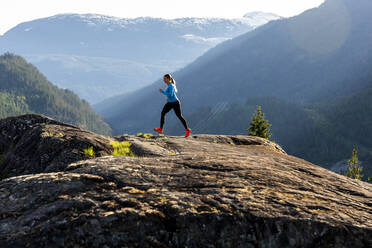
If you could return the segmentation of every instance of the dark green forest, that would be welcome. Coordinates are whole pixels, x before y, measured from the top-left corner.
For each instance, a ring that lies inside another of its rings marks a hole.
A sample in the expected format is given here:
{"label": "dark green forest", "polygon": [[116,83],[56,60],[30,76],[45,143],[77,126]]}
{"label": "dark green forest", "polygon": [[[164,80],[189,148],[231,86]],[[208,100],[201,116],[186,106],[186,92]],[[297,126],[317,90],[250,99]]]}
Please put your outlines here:
{"label": "dark green forest", "polygon": [[[364,168],[365,179],[372,174],[372,88],[346,97],[342,97],[324,102],[306,106],[297,105],[274,97],[262,97],[250,98],[243,104],[232,104],[216,111],[209,107],[201,107],[189,115],[185,116],[190,125],[195,133],[209,133],[239,135],[248,135],[247,129],[257,106],[261,106],[266,118],[272,124],[270,128],[272,135],[270,139],[283,147],[288,154],[296,156],[325,167],[329,168],[336,162],[349,159],[351,153],[354,148],[358,149],[359,158]],[[168,119],[173,124],[166,126],[167,134],[178,134],[183,131],[182,127],[171,113]]]}
{"label": "dark green forest", "polygon": [[51,84],[33,65],[28,63],[21,57],[7,53],[0,57],[0,118],[5,118],[10,116],[28,113],[34,113],[46,115],[60,121],[76,125],[83,128],[99,133],[107,135],[111,134],[111,129],[94,110],[90,107],[89,103],[84,100],[79,99],[79,97],[71,91],[66,89],[61,89]]}

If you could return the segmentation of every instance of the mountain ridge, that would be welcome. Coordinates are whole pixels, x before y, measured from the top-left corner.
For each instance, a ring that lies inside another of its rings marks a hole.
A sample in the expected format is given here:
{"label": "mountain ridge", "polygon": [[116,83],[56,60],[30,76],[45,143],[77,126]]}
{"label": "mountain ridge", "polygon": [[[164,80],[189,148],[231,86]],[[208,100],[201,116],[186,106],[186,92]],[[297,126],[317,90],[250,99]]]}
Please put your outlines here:
{"label": "mountain ridge", "polygon": [[[162,22],[172,25],[198,24],[202,25],[208,24],[208,22],[219,22],[224,21],[233,24],[244,22],[247,24],[251,24],[252,27],[256,27],[257,23],[262,23],[261,18],[265,19],[267,21],[283,18],[278,15],[271,13],[256,11],[254,12],[250,12],[246,14],[240,18],[228,18],[206,17],[187,17],[167,19],[165,18],[145,16],[147,17],[126,18],[122,18],[113,16],[98,14],[90,13],[83,14],[71,13],[63,13],[48,17],[36,19],[32,21],[23,22],[17,25],[6,32],[2,35],[4,36],[8,35],[11,30],[18,28],[25,27],[36,21],[49,20],[57,20],[72,19],[79,20],[93,26],[98,24],[103,25],[111,25],[121,27],[123,28],[134,24],[143,23],[147,21]],[[27,32],[32,30],[32,27],[29,27],[29,30],[25,29],[24,31]],[[252,24],[249,22],[254,22]],[[246,20],[251,19],[253,20]]]}
{"label": "mountain ridge", "polygon": [[[8,51],[22,55],[37,66],[43,73],[60,87],[70,89],[91,103],[96,103],[108,97],[138,89],[154,81],[160,75],[181,68],[192,61],[210,48],[221,42],[250,31],[258,25],[266,22],[271,18],[279,18],[271,15],[263,20],[242,18],[238,19],[219,19],[187,18],[172,20],[153,18],[123,19],[101,15],[93,15],[69,14],[43,18],[20,24],[8,31],[0,40],[0,50]],[[249,25],[254,20],[256,24]],[[110,82],[112,86],[108,85],[106,81]],[[86,92],[84,88],[90,88]]]}
{"label": "mountain ridge", "polygon": [[[345,45],[356,54],[339,49],[337,56],[331,54],[326,57],[318,55],[310,55],[302,48],[296,46],[289,33],[281,34],[282,30],[289,32],[290,26],[294,26],[290,22],[307,19],[310,13],[314,16],[326,14],[333,12],[333,6],[326,3],[315,9],[309,10],[302,16],[276,21],[260,27],[254,31],[241,35],[234,39],[222,43],[207,52],[185,68],[174,73],[175,78],[179,81],[180,95],[186,95],[185,101],[193,107],[201,101],[200,105],[213,105],[221,101],[233,101],[244,93],[246,97],[270,95],[303,104],[319,100],[323,97],[334,97],[326,95],[335,93],[340,95],[351,90],[355,92],[364,88],[368,84],[360,79],[366,75],[368,64],[360,63],[360,67],[350,64],[343,64],[349,60],[357,61],[359,55],[360,62],[368,59],[368,54],[362,49],[358,50],[356,45],[352,46],[349,39]],[[364,38],[369,35],[361,31],[359,26],[355,26],[352,32],[358,32],[360,37],[355,38],[364,46],[368,44]],[[156,92],[149,93],[150,87],[140,89],[151,98],[155,97]],[[352,86],[347,82],[357,75],[358,82]],[[352,8],[354,16],[359,22],[366,19],[356,16],[357,11]],[[283,59],[283,54],[292,62],[280,63]],[[326,73],[326,69],[330,70],[329,79],[323,77]],[[371,7],[369,1],[359,0],[366,4],[366,8]],[[191,93],[193,88],[199,88],[197,95]],[[329,64],[331,59],[337,59],[338,63]],[[161,81],[159,80],[153,83],[153,88],[157,86]],[[289,41],[288,49],[281,43]],[[206,95],[211,100],[207,102],[205,97],[199,95]],[[349,54],[350,58],[342,57],[345,53]],[[270,53],[265,53],[267,47],[271,49]],[[310,68],[305,75],[304,68]],[[213,84],[213,88],[204,84]],[[274,85],[277,80],[281,84]],[[198,97],[198,101],[190,100]],[[226,86],[228,81],[233,84]],[[274,76],[279,77],[276,79],[270,78]],[[335,3],[344,3],[339,0]],[[275,43],[270,41],[277,39]],[[264,58],[260,55],[266,54]],[[365,9],[363,13],[368,13]],[[229,94],[225,94],[228,90]]]}

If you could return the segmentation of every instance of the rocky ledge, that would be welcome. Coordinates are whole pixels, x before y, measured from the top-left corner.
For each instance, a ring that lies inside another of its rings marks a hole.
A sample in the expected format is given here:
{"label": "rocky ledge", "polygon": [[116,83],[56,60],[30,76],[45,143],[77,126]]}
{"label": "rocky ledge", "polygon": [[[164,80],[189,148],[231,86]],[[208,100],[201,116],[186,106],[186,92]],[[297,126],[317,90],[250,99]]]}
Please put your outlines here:
{"label": "rocky ledge", "polygon": [[[194,135],[186,139],[182,137],[139,137],[133,136],[105,137],[58,122],[44,116],[28,115],[0,120],[0,150],[3,156],[0,172],[7,177],[0,182],[0,247],[195,247],[372,247],[372,185],[342,176],[298,158],[288,155],[276,144],[258,137],[238,136]],[[136,157],[115,157],[110,155],[113,150],[109,143],[113,141],[130,141]],[[90,158],[81,151],[90,146],[94,147],[96,158]]]}

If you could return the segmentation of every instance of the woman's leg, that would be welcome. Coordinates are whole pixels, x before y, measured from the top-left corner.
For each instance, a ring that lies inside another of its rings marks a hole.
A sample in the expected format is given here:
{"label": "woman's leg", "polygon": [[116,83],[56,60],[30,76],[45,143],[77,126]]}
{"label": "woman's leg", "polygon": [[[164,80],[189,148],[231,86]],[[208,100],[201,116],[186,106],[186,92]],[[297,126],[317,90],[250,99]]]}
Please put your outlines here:
{"label": "woman's leg", "polygon": [[164,106],[162,111],[161,114],[160,128],[163,129],[164,124],[165,120],[165,116],[167,112],[168,113],[172,108],[172,106],[168,101]]}
{"label": "woman's leg", "polygon": [[181,113],[181,105],[180,101],[176,101],[178,102],[174,102],[174,104],[173,108],[175,112],[175,113],[180,120],[184,126],[187,131],[188,127],[188,126],[185,119],[184,118]]}

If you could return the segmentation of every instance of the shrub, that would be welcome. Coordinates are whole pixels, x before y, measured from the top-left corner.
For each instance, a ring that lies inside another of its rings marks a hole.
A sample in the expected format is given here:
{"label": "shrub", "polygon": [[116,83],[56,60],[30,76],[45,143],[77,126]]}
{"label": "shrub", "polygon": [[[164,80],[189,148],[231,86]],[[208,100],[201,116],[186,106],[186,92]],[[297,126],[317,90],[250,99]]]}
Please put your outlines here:
{"label": "shrub", "polygon": [[133,152],[130,149],[131,143],[127,141],[121,142],[115,141],[113,141],[109,143],[114,149],[113,153],[111,154],[114,156],[134,156]]}
{"label": "shrub", "polygon": [[84,154],[90,157],[95,157],[95,154],[92,146],[90,147],[89,147],[86,149],[84,149]]}
{"label": "shrub", "polygon": [[53,137],[54,135],[55,134],[51,131],[46,131],[42,134],[44,134],[44,137]]}
{"label": "shrub", "polygon": [[143,134],[143,137],[147,139],[149,139],[153,137],[154,135],[150,133],[147,133]]}
{"label": "shrub", "polygon": [[136,134],[138,135],[135,136],[139,137],[142,137],[148,139],[152,138],[154,135],[150,133],[140,133],[142,132]]}

